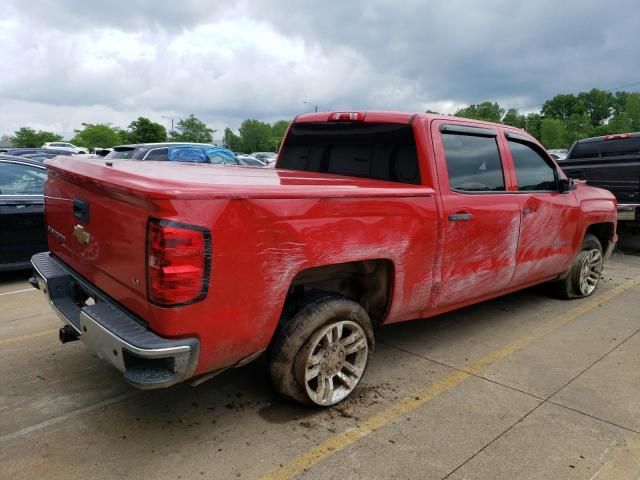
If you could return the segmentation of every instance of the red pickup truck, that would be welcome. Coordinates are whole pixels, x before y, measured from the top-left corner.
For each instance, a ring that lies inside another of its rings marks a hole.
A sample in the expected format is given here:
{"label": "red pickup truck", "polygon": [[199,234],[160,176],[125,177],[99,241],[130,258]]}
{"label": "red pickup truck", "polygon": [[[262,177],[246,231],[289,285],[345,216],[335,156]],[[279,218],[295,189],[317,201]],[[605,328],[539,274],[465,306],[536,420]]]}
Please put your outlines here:
{"label": "red pickup truck", "polygon": [[327,406],[347,398],[361,379],[374,346],[374,330],[381,325],[432,316],[547,281],[564,298],[589,296],[597,287],[604,262],[616,243],[616,201],[610,192],[568,180],[539,143],[523,131],[503,125],[428,114],[362,112],[302,114],[292,122],[282,144],[275,169],[62,157],[47,161],[46,216],[50,251],[33,256],[34,277],[31,283],[43,290],[64,322],[59,338],[64,342],[78,338],[124,373],[125,380],[140,388],[162,388],[193,377],[194,384],[226,368],[243,365],[267,351],[274,386],[281,394],[303,403]]}

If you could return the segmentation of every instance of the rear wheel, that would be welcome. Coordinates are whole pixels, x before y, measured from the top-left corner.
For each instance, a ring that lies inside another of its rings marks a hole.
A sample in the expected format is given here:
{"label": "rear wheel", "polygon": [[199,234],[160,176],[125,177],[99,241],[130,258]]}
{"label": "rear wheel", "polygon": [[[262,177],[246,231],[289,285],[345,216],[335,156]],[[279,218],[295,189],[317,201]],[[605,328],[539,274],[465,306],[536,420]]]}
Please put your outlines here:
{"label": "rear wheel", "polygon": [[555,293],[562,298],[580,298],[592,295],[598,286],[601,276],[604,261],[602,245],[596,236],[587,233],[583,242],[582,250],[577,256],[566,278],[552,284]]}
{"label": "rear wheel", "polygon": [[368,314],[358,303],[337,295],[327,294],[312,299],[303,304],[296,314],[284,324],[273,344],[270,368],[273,383],[278,392],[287,397],[307,405],[328,406],[338,403],[348,397],[356,387],[364,375],[374,343],[373,332]]}

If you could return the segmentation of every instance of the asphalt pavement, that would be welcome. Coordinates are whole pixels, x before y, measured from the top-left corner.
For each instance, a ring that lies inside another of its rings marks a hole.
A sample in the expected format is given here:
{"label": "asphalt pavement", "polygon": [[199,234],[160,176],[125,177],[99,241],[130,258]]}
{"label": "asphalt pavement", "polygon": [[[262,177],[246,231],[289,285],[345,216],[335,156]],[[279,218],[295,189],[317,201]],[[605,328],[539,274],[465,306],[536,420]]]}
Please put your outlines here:
{"label": "asphalt pavement", "polygon": [[302,408],[274,395],[264,360],[227,372],[197,387],[182,384],[165,390],[139,391],[128,386],[117,371],[87,350],[80,341],[63,345],[56,339],[60,323],[40,293],[28,286],[26,273],[0,275],[0,479],[193,479],[289,479],[564,479],[640,479],[640,256],[617,254],[607,263],[599,289],[591,299],[564,301],[550,298],[543,288],[533,288],[437,317],[386,327],[377,332],[378,344],[367,374],[352,399],[327,410]]}

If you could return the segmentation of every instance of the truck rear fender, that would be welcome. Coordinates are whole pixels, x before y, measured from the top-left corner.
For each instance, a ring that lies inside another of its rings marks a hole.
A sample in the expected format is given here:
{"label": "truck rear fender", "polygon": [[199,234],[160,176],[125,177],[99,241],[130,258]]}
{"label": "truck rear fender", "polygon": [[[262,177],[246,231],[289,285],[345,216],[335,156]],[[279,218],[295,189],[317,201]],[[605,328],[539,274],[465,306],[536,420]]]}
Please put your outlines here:
{"label": "truck rear fender", "polygon": [[394,268],[392,260],[386,259],[371,259],[350,262],[318,266],[300,271],[294,278],[288,291],[280,321],[280,325],[288,320],[302,305],[301,304],[310,292],[318,291],[338,293],[361,304],[368,313],[374,325],[380,323],[384,318],[389,309],[392,296]]}

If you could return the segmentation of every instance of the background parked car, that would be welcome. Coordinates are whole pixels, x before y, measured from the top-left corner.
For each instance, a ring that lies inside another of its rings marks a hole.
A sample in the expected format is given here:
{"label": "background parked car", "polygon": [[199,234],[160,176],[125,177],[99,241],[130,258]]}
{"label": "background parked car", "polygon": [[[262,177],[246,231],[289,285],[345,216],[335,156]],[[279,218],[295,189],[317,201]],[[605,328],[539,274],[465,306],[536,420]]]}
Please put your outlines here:
{"label": "background parked car", "polygon": [[247,166],[264,167],[267,165],[258,159],[249,155],[240,154],[236,154],[236,157],[240,164]]}
{"label": "background parked car", "polygon": [[88,153],[88,149],[83,147],[78,147],[70,143],[66,142],[51,142],[43,144],[42,149],[53,149],[62,150],[78,154],[84,154]]}
{"label": "background parked car", "polygon": [[33,254],[48,250],[44,219],[43,187],[47,176],[47,171],[40,161],[20,157],[1,155],[0,160],[0,271],[15,270],[30,268],[30,259]]}
{"label": "background parked car", "polygon": [[124,145],[113,147],[113,151],[106,155],[105,159],[123,159],[157,161],[166,161],[196,163],[229,164],[243,164],[238,160],[233,152],[225,148],[215,146],[210,144],[188,143],[154,143],[152,144],[142,144]]}
{"label": "background parked car", "polygon": [[273,152],[255,152],[250,155],[255,158],[256,158],[261,161],[266,165],[269,166],[273,164],[275,164],[275,162],[277,158],[277,154]]}
{"label": "background parked car", "polygon": [[19,156],[32,155],[43,154],[55,156],[60,155],[75,155],[75,154],[66,150],[55,149],[31,148],[14,148],[6,151],[5,154],[12,156]]}
{"label": "background parked car", "polygon": [[568,149],[549,149],[547,151],[551,157],[555,160],[559,160],[561,161],[565,159],[566,159],[568,153]]}

